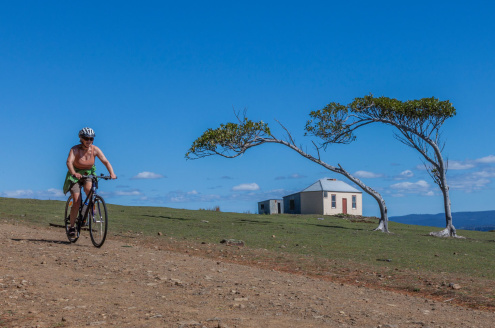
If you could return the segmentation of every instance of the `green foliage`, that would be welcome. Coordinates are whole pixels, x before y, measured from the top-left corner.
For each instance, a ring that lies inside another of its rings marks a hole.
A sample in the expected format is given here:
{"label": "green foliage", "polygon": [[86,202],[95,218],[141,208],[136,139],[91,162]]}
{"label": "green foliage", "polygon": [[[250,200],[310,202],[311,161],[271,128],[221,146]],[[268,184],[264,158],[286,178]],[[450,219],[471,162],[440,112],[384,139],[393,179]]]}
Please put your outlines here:
{"label": "green foliage", "polygon": [[234,123],[221,124],[217,129],[209,129],[202,134],[202,136],[195,140],[185,156],[187,159],[198,158],[216,154],[229,156],[233,153],[238,155],[257,142],[259,137],[270,135],[270,130],[267,124],[262,121],[258,122],[253,122],[245,117],[240,124]]}
{"label": "green foliage", "polygon": [[313,111],[310,114],[311,119],[306,124],[305,128],[306,132],[305,135],[313,135],[333,143],[349,143],[356,140],[351,131],[345,132],[348,128],[346,122],[349,115],[349,107],[334,102],[329,104],[321,110]]}
{"label": "green foliage", "polygon": [[435,118],[448,118],[452,117],[456,114],[456,110],[448,100],[444,101],[440,101],[434,97],[415,100],[401,101],[396,99],[385,97],[380,97],[376,98],[371,95],[360,98],[356,98],[348,107],[356,113],[366,114],[370,117],[379,117],[391,120],[427,120]]}
{"label": "green foliage", "polygon": [[338,103],[331,103],[322,109],[310,113],[311,118],[306,124],[306,134],[313,135],[321,138],[327,143],[350,143],[356,139],[353,133],[356,129],[368,124],[378,122],[392,125],[410,131],[414,131],[420,134],[429,135],[440,127],[446,119],[455,116],[456,110],[448,100],[441,101],[433,97],[416,100],[401,101],[396,99],[385,97],[374,97],[370,95],[361,98],[357,98],[352,102],[346,105],[342,105]]}

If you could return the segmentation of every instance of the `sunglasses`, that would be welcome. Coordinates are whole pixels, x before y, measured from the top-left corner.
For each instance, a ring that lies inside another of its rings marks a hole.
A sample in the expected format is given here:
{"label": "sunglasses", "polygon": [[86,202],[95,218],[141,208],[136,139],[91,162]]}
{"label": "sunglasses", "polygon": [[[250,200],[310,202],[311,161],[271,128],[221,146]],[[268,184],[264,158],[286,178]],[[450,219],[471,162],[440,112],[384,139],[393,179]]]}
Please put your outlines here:
{"label": "sunglasses", "polygon": [[94,139],[95,138],[83,137],[81,138],[84,139],[86,141],[93,141]]}

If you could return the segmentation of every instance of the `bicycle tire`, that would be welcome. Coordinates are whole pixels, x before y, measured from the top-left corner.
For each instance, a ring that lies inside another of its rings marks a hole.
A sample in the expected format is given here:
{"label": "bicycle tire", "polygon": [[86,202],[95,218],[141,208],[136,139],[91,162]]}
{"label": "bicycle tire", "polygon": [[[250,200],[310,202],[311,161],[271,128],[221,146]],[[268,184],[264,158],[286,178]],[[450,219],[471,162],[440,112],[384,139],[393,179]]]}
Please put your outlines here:
{"label": "bicycle tire", "polygon": [[73,198],[71,194],[67,200],[65,208],[65,220],[64,218],[65,231],[68,239],[71,243],[75,243],[78,239],[80,235],[80,231],[81,229],[78,218],[77,220],[76,218],[75,226],[76,230],[76,235],[74,236],[70,236],[69,234],[70,222],[70,215],[71,209],[73,205]]}
{"label": "bicycle tire", "polygon": [[108,219],[107,210],[105,202],[101,196],[96,195],[92,204],[92,208],[89,209],[89,228],[91,240],[94,246],[98,248],[102,246],[105,241],[107,233],[108,223]]}

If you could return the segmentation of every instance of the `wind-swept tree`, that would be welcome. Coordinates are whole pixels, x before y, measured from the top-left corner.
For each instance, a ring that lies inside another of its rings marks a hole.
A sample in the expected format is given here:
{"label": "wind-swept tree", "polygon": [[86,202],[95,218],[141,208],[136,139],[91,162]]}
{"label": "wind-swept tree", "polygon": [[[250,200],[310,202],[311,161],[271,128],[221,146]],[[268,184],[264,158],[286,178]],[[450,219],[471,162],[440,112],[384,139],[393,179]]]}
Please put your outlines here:
{"label": "wind-swept tree", "polygon": [[208,156],[217,155],[228,158],[234,158],[242,154],[250,148],[258,146],[266,143],[275,143],[283,145],[295,151],[304,157],[320,165],[333,172],[343,175],[360,187],[364,191],[373,197],[377,202],[380,209],[380,218],[379,225],[375,230],[388,232],[388,216],[385,202],[381,195],[373,189],[367,186],[360,180],[352,175],[343,168],[340,164],[336,167],[323,162],[320,157],[319,147],[314,144],[317,152],[317,157],[306,152],[296,145],[294,140],[288,130],[281,124],[287,135],[286,141],[275,137],[271,132],[267,124],[262,121],[258,122],[254,122],[245,117],[245,115],[241,118],[237,114],[238,123],[233,123],[221,124],[219,128],[206,130],[202,136],[195,140],[186,155],[186,159],[192,159],[203,158]]}
{"label": "wind-swept tree", "polygon": [[374,123],[386,124],[395,128],[395,137],[401,142],[419,152],[423,158],[424,165],[435,183],[440,187],[443,197],[446,222],[446,228],[439,232],[430,233],[436,236],[456,236],[456,231],[452,221],[451,205],[446,175],[448,162],[443,159],[442,152],[446,143],[441,141],[441,127],[446,120],[456,114],[456,110],[449,101],[440,101],[435,98],[425,98],[417,100],[402,101],[385,97],[375,97],[371,95],[360,98],[356,98],[351,104],[343,105],[336,103],[331,103],[321,110],[310,112],[311,119],[306,126],[307,132],[324,140],[323,145],[337,143],[349,144],[356,139],[355,131],[364,126]]}

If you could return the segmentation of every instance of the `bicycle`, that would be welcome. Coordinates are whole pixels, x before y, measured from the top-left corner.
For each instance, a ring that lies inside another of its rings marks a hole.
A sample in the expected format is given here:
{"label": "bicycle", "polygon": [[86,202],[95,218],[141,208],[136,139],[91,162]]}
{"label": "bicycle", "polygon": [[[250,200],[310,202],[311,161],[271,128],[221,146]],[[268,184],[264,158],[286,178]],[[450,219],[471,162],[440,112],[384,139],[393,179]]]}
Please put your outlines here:
{"label": "bicycle", "polygon": [[81,202],[79,205],[78,215],[75,224],[75,235],[71,237],[69,233],[70,223],[70,214],[73,203],[73,199],[72,194],[67,200],[65,210],[65,228],[67,237],[71,243],[75,243],[79,238],[82,227],[88,226],[92,243],[96,247],[101,247],[106,239],[108,224],[108,218],[106,205],[104,200],[101,196],[97,194],[98,184],[99,179],[109,180],[112,177],[101,175],[102,176],[90,175],[84,175],[81,177],[91,179],[92,183],[91,189],[83,203],[82,200],[82,191],[81,194]]}

